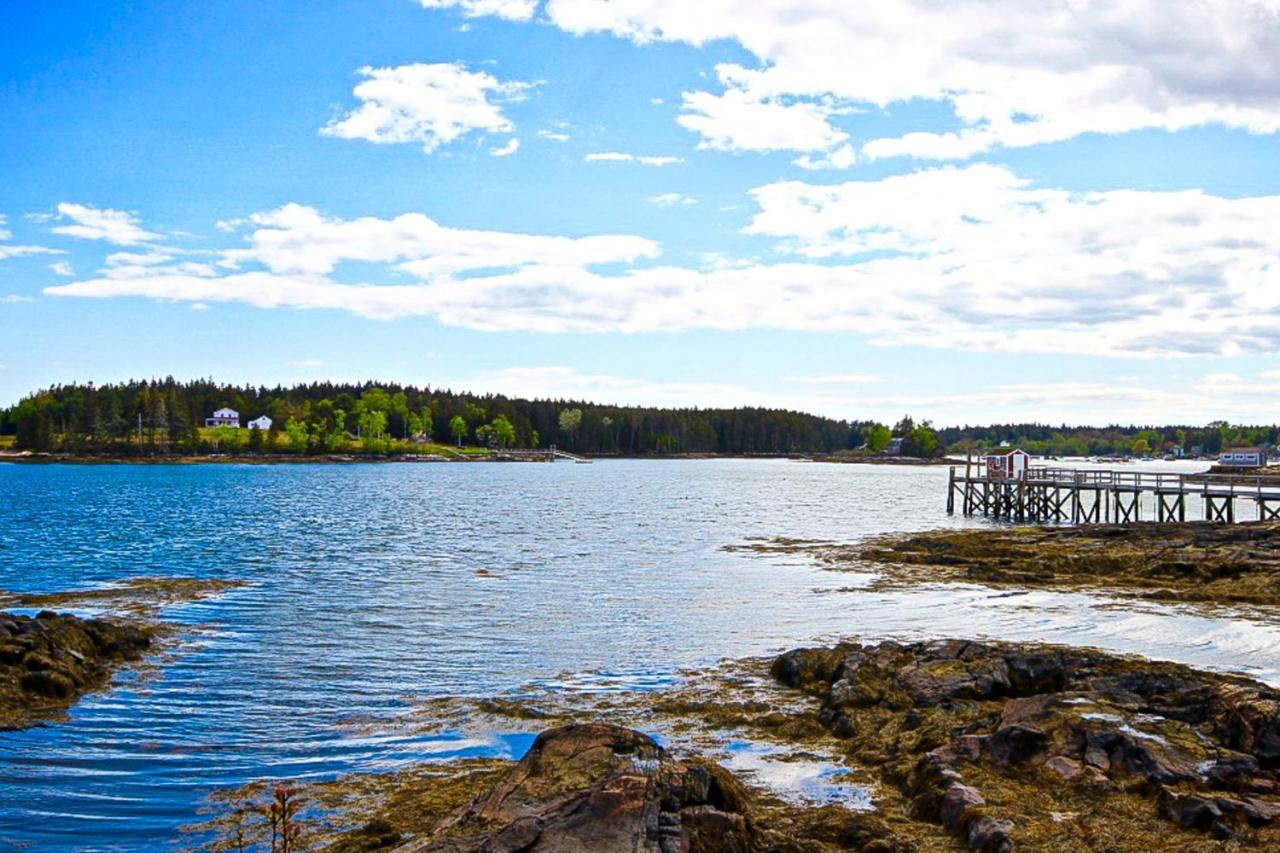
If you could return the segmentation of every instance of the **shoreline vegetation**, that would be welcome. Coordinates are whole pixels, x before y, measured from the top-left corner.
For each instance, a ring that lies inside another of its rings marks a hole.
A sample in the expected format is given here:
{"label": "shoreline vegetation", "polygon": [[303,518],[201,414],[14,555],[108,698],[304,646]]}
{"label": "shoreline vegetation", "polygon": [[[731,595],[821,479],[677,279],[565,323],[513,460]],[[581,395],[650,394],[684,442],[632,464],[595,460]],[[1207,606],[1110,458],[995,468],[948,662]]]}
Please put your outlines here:
{"label": "shoreline vegetation", "polygon": [[0,451],[59,453],[79,457],[315,456],[324,457],[453,456],[511,449],[560,449],[588,457],[749,456],[796,456],[835,462],[885,460],[901,457],[935,460],[948,454],[962,456],[1013,446],[1043,456],[1130,458],[1212,456],[1230,446],[1276,446],[1280,426],[1245,426],[1216,421],[1203,426],[1055,426],[1036,423],[938,427],[907,415],[891,426],[871,419],[842,420],[794,411],[756,407],[720,408],[669,408],[610,405],[578,400],[521,398],[396,384],[319,382],[288,387],[233,386],[208,380],[181,382],[171,379],[60,385],[34,392],[9,408],[0,408]]}

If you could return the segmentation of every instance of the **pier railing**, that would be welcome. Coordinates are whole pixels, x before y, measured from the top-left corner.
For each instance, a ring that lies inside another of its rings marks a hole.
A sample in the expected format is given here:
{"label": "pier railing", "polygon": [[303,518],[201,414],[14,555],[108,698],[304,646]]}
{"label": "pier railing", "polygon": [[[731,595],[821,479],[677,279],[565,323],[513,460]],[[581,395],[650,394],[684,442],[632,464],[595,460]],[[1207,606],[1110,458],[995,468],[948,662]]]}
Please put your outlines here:
{"label": "pier railing", "polygon": [[1280,477],[1251,474],[1195,474],[1079,469],[1033,465],[1011,477],[987,471],[985,465],[951,467],[947,504],[948,512],[955,512],[958,500],[965,515],[979,514],[1019,521],[1069,521],[1073,523],[1134,523],[1143,521],[1143,513],[1154,508],[1154,521],[1186,521],[1189,498],[1199,498],[1205,521],[1235,522],[1237,499],[1254,503],[1258,520],[1280,520]]}

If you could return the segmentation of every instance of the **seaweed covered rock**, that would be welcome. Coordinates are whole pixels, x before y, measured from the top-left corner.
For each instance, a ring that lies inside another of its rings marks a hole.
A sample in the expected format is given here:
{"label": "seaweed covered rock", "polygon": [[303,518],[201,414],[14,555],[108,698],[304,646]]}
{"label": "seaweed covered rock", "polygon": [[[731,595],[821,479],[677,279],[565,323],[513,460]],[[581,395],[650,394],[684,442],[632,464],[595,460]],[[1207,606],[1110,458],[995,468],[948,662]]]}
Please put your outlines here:
{"label": "seaweed covered rock", "polygon": [[685,764],[675,761],[650,737],[626,728],[603,724],[574,724],[542,732],[526,755],[497,785],[443,822],[429,838],[397,848],[405,853],[479,853],[483,851],[525,851],[564,853],[651,851],[655,853],[746,853],[759,849],[744,790],[727,771],[711,764]]}
{"label": "seaweed covered rock", "polygon": [[1216,842],[1280,844],[1280,693],[1256,682],[1091,650],[1040,645],[945,640],[907,644],[848,645],[791,651],[774,661],[774,676],[821,698],[820,722],[844,739],[856,760],[874,768],[906,798],[914,815],[943,825],[975,850],[1005,851],[1021,841],[1036,849],[1062,844],[1104,849],[1139,850],[1163,833],[1185,831],[1187,837],[1165,843],[1165,849],[1201,849]]}
{"label": "seaweed covered rock", "polygon": [[0,614],[0,729],[20,728],[31,724],[42,715],[62,710],[69,706],[83,693],[107,683],[113,664],[139,658],[151,645],[150,633],[135,626],[79,617],[45,610],[33,617],[10,613]]}

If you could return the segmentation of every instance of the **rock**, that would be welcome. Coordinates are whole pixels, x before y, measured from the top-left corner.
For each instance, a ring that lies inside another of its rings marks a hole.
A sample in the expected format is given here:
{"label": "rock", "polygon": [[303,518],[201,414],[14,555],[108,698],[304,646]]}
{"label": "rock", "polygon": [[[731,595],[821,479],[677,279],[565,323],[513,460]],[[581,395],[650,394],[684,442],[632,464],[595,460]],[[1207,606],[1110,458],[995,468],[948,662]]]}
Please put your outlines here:
{"label": "rock", "polygon": [[1221,819],[1223,814],[1215,798],[1211,798],[1190,794],[1183,794],[1172,792],[1166,789],[1161,793],[1159,804],[1162,811],[1168,818],[1183,828],[1192,829],[1207,830]]}
{"label": "rock", "polygon": [[136,627],[102,620],[83,620],[73,615],[44,610],[35,619],[15,614],[7,615],[2,622],[13,627],[6,638],[0,640],[0,710],[5,728],[20,728],[34,722],[38,715],[70,705],[83,691],[107,683],[113,664],[140,657],[150,645],[150,634]]}
{"label": "rock", "polygon": [[21,677],[20,682],[21,688],[28,692],[52,699],[68,699],[76,695],[76,684],[64,674],[50,670],[39,670],[33,672],[29,672]]}
{"label": "rock", "polygon": [[1083,774],[1084,769],[1080,762],[1065,756],[1058,755],[1048,759],[1045,763],[1046,768],[1056,773],[1066,780],[1075,780]]}
{"label": "rock", "polygon": [[946,791],[942,799],[939,811],[942,824],[949,829],[954,829],[961,826],[967,812],[974,808],[985,805],[985,800],[977,790],[965,785],[956,783],[951,785]]}
{"label": "rock", "polygon": [[998,763],[1006,766],[1025,763],[1037,757],[1043,752],[1047,739],[1044,732],[1032,727],[1016,724],[1001,728],[987,739],[985,745],[987,750]]}
{"label": "rock", "polygon": [[496,853],[500,851],[528,851],[540,853],[634,853],[748,853],[756,848],[746,792],[726,771],[711,765],[686,765],[675,761],[648,736],[620,727],[602,724],[568,725],[541,733],[523,759],[494,788],[445,821],[430,838],[405,845],[399,850],[441,853]]}
{"label": "rock", "polygon": [[[1066,813],[1077,813],[1081,797],[1139,796],[1154,799],[1151,815],[1212,837],[1280,847],[1280,805],[1270,801],[1280,788],[1273,766],[1280,769],[1280,693],[1255,681],[1089,650],[1025,644],[949,640],[907,644],[894,643],[790,653],[791,660],[820,661],[839,655],[838,667],[808,665],[810,679],[827,669],[827,680],[806,680],[801,687],[823,701],[817,718],[837,736],[850,740],[849,751],[901,791],[909,813],[934,819],[964,838],[980,819],[985,821],[978,847],[1005,850],[1010,828],[990,817],[972,798],[980,795],[959,776],[977,764],[984,796],[1001,805],[1004,820],[1016,821],[1023,834],[1045,833],[1033,811],[1020,818],[1019,805],[1035,801]],[[1053,775],[1026,770],[1041,765]],[[1254,837],[1265,828],[1265,843]]]}
{"label": "rock", "polygon": [[969,846],[983,853],[1003,853],[1014,850],[1014,844],[1011,836],[1014,829],[1014,823],[1007,819],[998,819],[988,816],[983,816],[974,821],[970,826],[967,838]]}

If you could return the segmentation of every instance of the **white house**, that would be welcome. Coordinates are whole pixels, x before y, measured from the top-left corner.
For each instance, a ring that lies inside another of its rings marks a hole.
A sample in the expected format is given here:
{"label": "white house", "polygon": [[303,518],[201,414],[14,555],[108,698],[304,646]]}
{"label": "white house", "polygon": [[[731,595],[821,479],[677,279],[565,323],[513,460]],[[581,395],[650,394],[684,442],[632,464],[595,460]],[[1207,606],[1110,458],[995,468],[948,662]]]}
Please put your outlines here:
{"label": "white house", "polygon": [[990,455],[986,457],[988,479],[1011,479],[1020,480],[1025,476],[1028,466],[1030,457],[1026,452],[1020,449],[1016,449],[1008,453]]}
{"label": "white house", "polygon": [[265,415],[263,415],[255,419],[248,421],[247,427],[252,430],[270,430],[271,426],[273,422],[271,418]]}
{"label": "white house", "polygon": [[1233,467],[1265,467],[1267,460],[1267,451],[1262,448],[1229,448],[1222,451],[1219,458],[1219,465]]}
{"label": "white house", "polygon": [[240,428],[240,417],[238,412],[226,406],[215,411],[211,417],[205,419],[205,426],[209,427],[228,426],[234,428]]}

